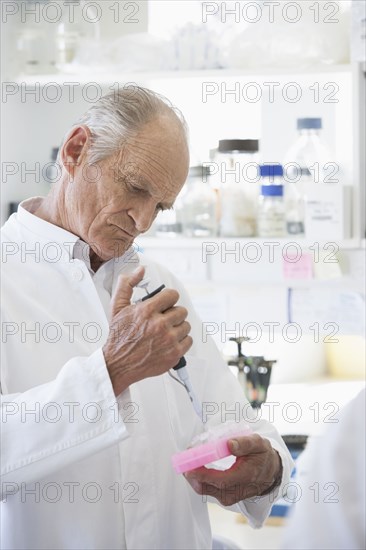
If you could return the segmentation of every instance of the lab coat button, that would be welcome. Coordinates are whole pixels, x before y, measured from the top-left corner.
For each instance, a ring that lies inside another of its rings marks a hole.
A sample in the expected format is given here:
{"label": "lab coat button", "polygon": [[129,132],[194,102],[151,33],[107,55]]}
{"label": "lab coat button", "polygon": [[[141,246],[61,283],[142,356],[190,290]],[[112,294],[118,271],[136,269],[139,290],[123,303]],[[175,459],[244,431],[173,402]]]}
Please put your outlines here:
{"label": "lab coat button", "polygon": [[74,269],[72,272],[72,276],[75,281],[81,281],[83,277],[83,273],[81,269]]}

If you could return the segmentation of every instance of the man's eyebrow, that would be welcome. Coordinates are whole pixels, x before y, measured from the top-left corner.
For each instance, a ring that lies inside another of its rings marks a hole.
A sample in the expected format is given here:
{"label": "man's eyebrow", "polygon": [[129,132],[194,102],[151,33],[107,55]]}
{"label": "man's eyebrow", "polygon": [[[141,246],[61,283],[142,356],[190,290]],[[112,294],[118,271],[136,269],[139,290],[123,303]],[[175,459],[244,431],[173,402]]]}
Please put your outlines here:
{"label": "man's eyebrow", "polygon": [[[119,182],[134,183],[140,185],[142,190],[146,191],[152,195],[151,183],[148,179],[141,175],[134,174],[130,172],[126,172],[119,168],[115,168],[115,174],[116,180]],[[162,209],[167,210],[172,209],[175,201],[168,201],[160,200],[158,203]]]}
{"label": "man's eyebrow", "polygon": [[[152,186],[150,181],[142,175],[140,175],[136,177],[136,182],[138,183],[147,191],[152,195]],[[166,209],[169,209],[173,207],[175,201],[166,201],[162,200],[158,203]]]}
{"label": "man's eyebrow", "polygon": [[115,181],[120,182],[134,183],[140,185],[148,190],[150,186],[150,184],[147,179],[140,175],[142,174],[133,173],[132,171],[126,170],[118,166],[113,168],[114,175],[115,177]]}

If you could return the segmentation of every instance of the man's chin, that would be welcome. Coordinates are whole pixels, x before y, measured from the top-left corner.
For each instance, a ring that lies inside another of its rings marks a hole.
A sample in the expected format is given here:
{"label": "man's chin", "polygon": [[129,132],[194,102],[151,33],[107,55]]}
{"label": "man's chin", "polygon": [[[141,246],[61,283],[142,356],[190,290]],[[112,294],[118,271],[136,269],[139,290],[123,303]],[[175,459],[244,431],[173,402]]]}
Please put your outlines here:
{"label": "man's chin", "polygon": [[108,250],[106,257],[108,256],[108,260],[104,260],[107,261],[110,259],[117,258],[122,256],[133,246],[134,240],[132,237],[130,239],[126,239],[115,241],[113,248]]}
{"label": "man's chin", "polygon": [[135,239],[131,237],[130,239],[122,239],[114,240],[112,245],[104,245],[98,246],[95,242],[95,245],[91,249],[91,256],[103,263],[108,261],[122,256],[132,247]]}

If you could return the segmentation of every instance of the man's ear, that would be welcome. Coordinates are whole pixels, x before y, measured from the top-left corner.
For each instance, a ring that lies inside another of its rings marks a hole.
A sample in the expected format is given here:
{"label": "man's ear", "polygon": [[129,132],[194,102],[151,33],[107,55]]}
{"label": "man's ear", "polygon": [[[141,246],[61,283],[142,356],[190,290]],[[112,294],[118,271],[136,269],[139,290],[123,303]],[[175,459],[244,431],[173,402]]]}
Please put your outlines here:
{"label": "man's ear", "polygon": [[89,128],[83,124],[72,129],[65,140],[61,150],[61,159],[64,166],[69,175],[73,177],[75,168],[80,165],[82,161],[86,156],[87,151],[90,144],[91,132]]}

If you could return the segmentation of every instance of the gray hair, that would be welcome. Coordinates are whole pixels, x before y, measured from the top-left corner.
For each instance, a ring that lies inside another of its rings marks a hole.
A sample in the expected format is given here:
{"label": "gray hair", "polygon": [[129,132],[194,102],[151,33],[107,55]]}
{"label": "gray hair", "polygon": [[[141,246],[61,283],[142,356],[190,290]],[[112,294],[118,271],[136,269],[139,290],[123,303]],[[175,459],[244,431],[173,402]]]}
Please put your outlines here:
{"label": "gray hair", "polygon": [[116,152],[147,123],[162,115],[170,116],[181,126],[184,136],[188,141],[188,127],[183,115],[167,98],[146,88],[135,85],[129,85],[116,91],[111,92],[101,98],[78,119],[77,125],[84,124],[91,130],[91,143],[88,153],[88,159],[90,163],[96,163]]}

